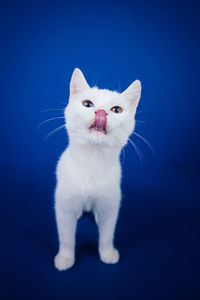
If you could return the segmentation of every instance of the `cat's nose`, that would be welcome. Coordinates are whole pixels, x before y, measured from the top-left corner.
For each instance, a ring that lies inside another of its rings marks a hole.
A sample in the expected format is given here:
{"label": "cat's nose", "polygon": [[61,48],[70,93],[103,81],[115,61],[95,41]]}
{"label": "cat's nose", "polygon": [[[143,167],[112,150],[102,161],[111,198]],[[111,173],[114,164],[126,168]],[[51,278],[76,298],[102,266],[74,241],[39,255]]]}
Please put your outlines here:
{"label": "cat's nose", "polygon": [[108,114],[105,110],[101,109],[100,109],[96,111],[95,110],[95,114],[97,114],[103,116],[107,116]]}

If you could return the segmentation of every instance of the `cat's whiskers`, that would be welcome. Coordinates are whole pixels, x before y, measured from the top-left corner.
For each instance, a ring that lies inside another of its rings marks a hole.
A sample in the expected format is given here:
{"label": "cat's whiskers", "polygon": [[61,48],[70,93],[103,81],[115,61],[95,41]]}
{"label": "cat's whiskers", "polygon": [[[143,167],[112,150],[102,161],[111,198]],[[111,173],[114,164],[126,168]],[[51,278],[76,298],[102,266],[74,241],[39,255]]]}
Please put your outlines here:
{"label": "cat's whiskers", "polygon": [[134,134],[144,142],[148,147],[151,151],[154,156],[155,154],[155,152],[153,148],[149,142],[143,137],[139,134],[134,131],[133,130],[133,134]]}
{"label": "cat's whiskers", "polygon": [[[50,136],[58,131],[66,126],[66,123],[56,128],[48,134],[45,136],[45,140]],[[70,129],[70,133],[71,132],[75,135],[79,137],[81,137],[81,136],[77,131]]]}
{"label": "cat's whiskers", "polygon": [[62,116],[63,117],[59,116],[61,117],[56,117],[50,118],[44,121],[38,126],[37,130],[43,125],[49,122],[50,121],[59,119],[63,119],[66,117]]}
{"label": "cat's whiskers", "polygon": [[135,150],[137,154],[140,159],[141,164],[143,164],[144,157],[143,154],[137,145],[129,138],[128,139],[128,140]]}
{"label": "cat's whiskers", "polygon": [[135,120],[137,124],[138,123],[145,124],[147,123],[144,121],[139,120]]}
{"label": "cat's whiskers", "polygon": [[62,102],[64,101],[59,101],[60,103],[65,105],[66,107],[68,103]]}
{"label": "cat's whiskers", "polygon": [[46,109],[41,111],[41,112],[54,111],[63,111],[63,113],[65,109],[64,108],[60,109],[62,108],[52,109],[54,108],[50,109]]}
{"label": "cat's whiskers", "polygon": [[56,128],[45,136],[45,140],[47,140],[47,138],[56,132],[65,127],[65,124],[62,125]]}
{"label": "cat's whiskers", "polygon": [[149,109],[148,105],[147,107],[142,108],[144,109],[138,110],[137,110],[136,114],[139,114],[144,112],[148,110]]}
{"label": "cat's whiskers", "polygon": [[[136,144],[129,138],[128,137],[128,142],[130,142],[130,143],[134,149],[140,160],[141,164],[143,164],[144,158],[144,156],[142,152]],[[125,148],[123,147],[122,149],[123,153],[123,157],[122,164],[122,166],[125,160]],[[121,141],[118,136],[115,135],[115,138],[119,141],[117,142],[121,143]]]}

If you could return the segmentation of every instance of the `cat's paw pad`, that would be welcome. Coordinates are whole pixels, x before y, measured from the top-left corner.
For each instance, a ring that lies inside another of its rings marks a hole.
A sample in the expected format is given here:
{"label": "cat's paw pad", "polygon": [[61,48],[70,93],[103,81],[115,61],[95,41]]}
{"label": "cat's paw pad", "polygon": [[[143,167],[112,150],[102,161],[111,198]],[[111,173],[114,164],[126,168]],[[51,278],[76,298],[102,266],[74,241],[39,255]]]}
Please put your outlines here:
{"label": "cat's paw pad", "polygon": [[73,266],[75,261],[74,256],[66,256],[62,254],[62,255],[58,253],[55,257],[54,263],[57,270],[62,271],[66,270],[72,267]]}
{"label": "cat's paw pad", "polygon": [[120,255],[119,254],[118,250],[114,248],[108,251],[100,252],[100,257],[103,262],[109,264],[113,264],[118,263]]}

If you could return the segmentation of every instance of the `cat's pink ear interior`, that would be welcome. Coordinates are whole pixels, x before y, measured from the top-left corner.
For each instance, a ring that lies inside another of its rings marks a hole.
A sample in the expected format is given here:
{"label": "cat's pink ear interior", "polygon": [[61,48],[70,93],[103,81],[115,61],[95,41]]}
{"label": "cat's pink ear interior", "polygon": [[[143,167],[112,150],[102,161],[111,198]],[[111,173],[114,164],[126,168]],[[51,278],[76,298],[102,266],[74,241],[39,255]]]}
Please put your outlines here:
{"label": "cat's pink ear interior", "polygon": [[72,77],[70,83],[70,95],[72,96],[77,94],[81,92],[82,90],[90,88],[89,87],[89,85],[88,85],[86,80],[83,74],[80,69],[76,68],[75,69],[72,75]]}
{"label": "cat's pink ear interior", "polygon": [[141,95],[141,82],[138,80],[136,80],[121,94],[125,97],[130,101],[133,108],[134,109],[136,109],[138,105]]}

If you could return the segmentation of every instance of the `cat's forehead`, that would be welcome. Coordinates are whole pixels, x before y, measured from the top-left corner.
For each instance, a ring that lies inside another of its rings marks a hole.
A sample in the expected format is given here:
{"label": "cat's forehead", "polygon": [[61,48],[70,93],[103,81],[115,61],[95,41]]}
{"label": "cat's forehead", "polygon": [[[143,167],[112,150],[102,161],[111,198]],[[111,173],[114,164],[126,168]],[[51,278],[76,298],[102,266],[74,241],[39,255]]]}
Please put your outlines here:
{"label": "cat's forehead", "polygon": [[82,97],[88,100],[90,100],[96,103],[104,105],[115,104],[117,100],[117,102],[122,102],[123,100],[123,96],[122,98],[121,94],[116,91],[112,91],[105,89],[99,89],[96,87],[94,87],[82,93],[81,97]]}

